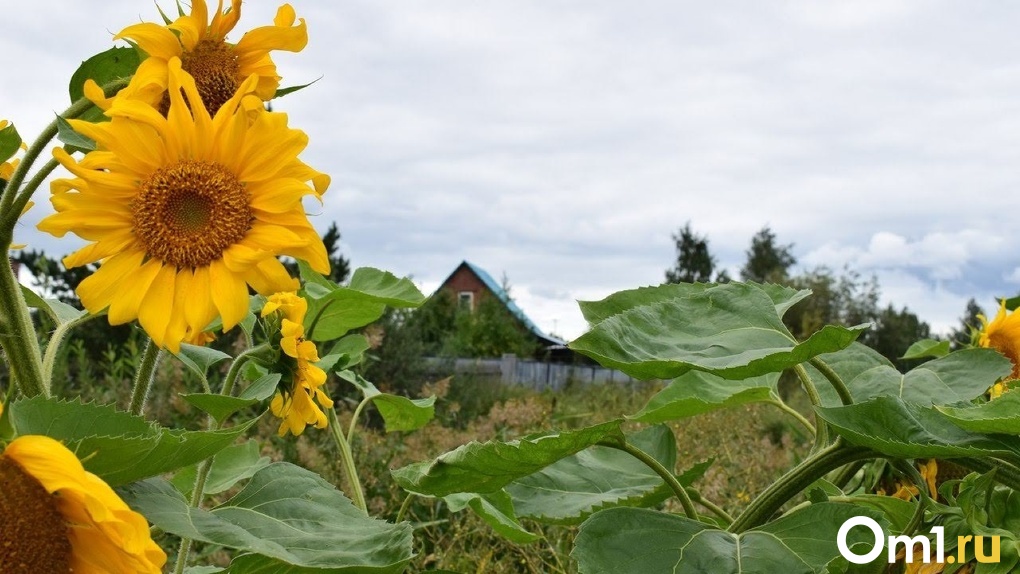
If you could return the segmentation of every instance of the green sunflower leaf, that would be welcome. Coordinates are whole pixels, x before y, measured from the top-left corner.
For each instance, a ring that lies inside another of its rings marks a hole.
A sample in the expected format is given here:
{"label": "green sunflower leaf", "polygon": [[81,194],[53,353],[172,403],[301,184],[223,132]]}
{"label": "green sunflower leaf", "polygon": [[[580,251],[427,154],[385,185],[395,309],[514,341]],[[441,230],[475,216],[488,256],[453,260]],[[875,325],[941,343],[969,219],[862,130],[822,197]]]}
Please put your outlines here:
{"label": "green sunflower leaf", "polygon": [[983,394],[1000,378],[1011,373],[1012,365],[1008,359],[992,349],[964,349],[924,363],[904,374],[889,366],[876,366],[860,373],[846,383],[855,401],[864,401],[881,396],[901,397],[906,402],[924,405],[941,405],[971,400]]}
{"label": "green sunflower leaf", "polygon": [[552,431],[530,435],[508,442],[491,441],[483,443],[472,442],[444,454],[429,462],[416,463],[391,471],[396,482],[406,490],[423,495],[440,497],[459,492],[487,493],[499,490],[510,483],[538,471],[555,462],[601,442],[623,442],[625,438],[620,428],[621,419],[582,429],[558,432]]}
{"label": "green sunflower leaf", "polygon": [[1014,457],[1020,454],[1020,436],[984,434],[967,430],[956,425],[951,418],[934,409],[905,402],[900,397],[880,396],[869,401],[840,407],[816,407],[817,413],[851,444],[870,448],[884,455],[900,458],[947,458],[1001,456]]}
{"label": "green sunflower leaf", "polygon": [[380,392],[376,386],[350,370],[345,370],[338,373],[341,378],[353,384],[362,392],[364,399],[373,402],[383,419],[386,432],[403,431],[411,431],[423,427],[435,417],[434,404],[436,400],[434,396],[422,399],[412,399],[402,396]]}
{"label": "green sunflower leaf", "polygon": [[6,162],[16,154],[20,148],[22,140],[14,124],[10,124],[0,130],[0,163]]}
{"label": "green sunflower leaf", "polygon": [[[231,488],[241,481],[252,477],[256,472],[269,465],[272,461],[267,457],[261,456],[260,447],[258,441],[247,441],[241,444],[229,446],[215,455],[214,459],[205,483],[204,492],[209,495],[219,494]],[[184,468],[175,474],[171,482],[185,497],[190,497],[195,481],[198,465],[193,465]]]}
{"label": "green sunflower leaf", "polygon": [[906,359],[937,358],[944,357],[950,353],[950,342],[947,340],[941,341],[930,339],[924,339],[913,343],[907,350],[901,358]]}
{"label": "green sunflower leaf", "polygon": [[[650,510],[630,508],[613,508],[595,513],[581,525],[571,557],[576,558],[580,574],[603,574],[619,572],[639,572],[643,574],[700,574],[706,572],[717,574],[811,574],[825,571],[826,565],[840,557],[836,536],[842,523],[854,516],[869,516],[885,528],[883,515],[873,510],[854,505],[835,503],[817,503],[786,515],[761,527],[739,534],[733,534],[687,518]],[[865,528],[853,528],[847,536],[848,546],[862,555],[875,543],[872,533]]]}
{"label": "green sunflower leaf", "polygon": [[397,277],[390,273],[372,268],[360,268],[354,271],[348,286],[339,288],[331,283],[306,279],[305,289],[309,297],[309,306],[305,322],[306,333],[313,341],[327,341],[339,339],[350,331],[370,324],[381,318],[387,306],[400,308],[419,307],[426,299],[409,279]]}
{"label": "green sunflower leaf", "polygon": [[130,78],[135,72],[140,63],[139,53],[135,48],[121,47],[115,47],[90,57],[84,61],[72,75],[68,87],[70,99],[73,103],[84,97],[84,85],[87,79],[93,79],[100,87],[116,80]]}
{"label": "green sunflower leaf", "polygon": [[56,119],[58,128],[57,139],[72,148],[68,150],[71,154],[75,151],[88,152],[96,149],[96,142],[90,138],[79,133],[75,130],[68,121],[58,115]]}
{"label": "green sunflower leaf", "polygon": [[232,357],[228,354],[210,347],[198,346],[185,343],[180,344],[180,352],[174,355],[180,361],[191,370],[202,378],[202,380],[206,380],[209,368],[220,362],[231,358]]}
{"label": "green sunflower leaf", "polygon": [[726,380],[714,375],[699,371],[691,371],[672,380],[667,387],[652,397],[640,411],[628,418],[647,423],[657,423],[680,419],[720,409],[756,402],[770,401],[777,392],[779,373],[772,373],[736,381]]}
{"label": "green sunflower leaf", "polygon": [[273,99],[279,98],[294,92],[301,90],[310,86],[318,81],[323,77],[319,76],[321,77],[311,82],[301,85],[290,86],[285,88],[278,88],[274,95]]}
{"label": "green sunflower leaf", "polygon": [[79,322],[86,318],[88,312],[77,309],[70,305],[56,299],[45,299],[24,285],[21,285],[21,290],[27,304],[31,308],[36,308],[44,312],[59,326],[74,322]]}
{"label": "green sunflower leaf", "polygon": [[965,407],[937,406],[936,408],[956,425],[969,431],[981,433],[999,433],[1011,435],[1020,435],[1020,392],[1012,391],[1006,393],[995,399],[982,404]]}
{"label": "green sunflower leaf", "polygon": [[156,526],[172,534],[246,553],[232,561],[229,572],[328,572],[349,572],[402,573],[412,556],[412,529],[409,523],[392,524],[366,516],[333,486],[314,473],[288,463],[273,463],[255,473],[242,490],[226,502],[210,510],[192,508],[182,494],[164,479],[156,478],[134,483],[119,490],[124,500]]}
{"label": "green sunflower leaf", "polygon": [[[769,292],[754,284],[731,283],[695,289],[689,295],[635,306],[601,320],[587,333],[569,344],[571,348],[594,359],[604,366],[618,369],[638,379],[672,379],[692,370],[706,371],[727,379],[742,379],[785,370],[821,354],[833,352],[848,347],[869,325],[861,325],[850,328],[828,325],[801,342],[797,342],[782,323],[775,301]],[[790,292],[786,297],[797,298],[800,292]]]}
{"label": "green sunflower leaf", "polygon": [[[578,524],[595,511],[616,506],[650,507],[660,503],[672,495],[672,491],[652,469],[628,453],[609,447],[596,445],[559,460],[532,474],[516,480],[505,487],[513,501],[513,507],[518,517],[527,517],[544,523],[574,525]],[[650,455],[669,470],[676,466],[677,447],[673,432],[666,426],[657,425],[627,436],[627,441]],[[679,477],[681,484],[688,487],[708,469],[710,463],[701,463]]]}
{"label": "green sunflower leaf", "polygon": [[516,543],[525,544],[541,539],[541,536],[526,530],[520,523],[514,513],[514,503],[510,496],[502,489],[494,492],[485,494],[469,493],[454,493],[444,497],[451,511],[456,512],[469,508],[485,521],[495,531],[502,536]]}
{"label": "green sunflower leaf", "polygon": [[84,467],[112,485],[116,486],[178,469],[199,462],[221,451],[258,421],[256,419],[234,427],[213,431],[186,431],[167,429],[128,413],[116,410],[113,406],[37,397],[13,402],[10,406],[11,422],[19,435],[35,434],[48,436],[62,442],[82,460]]}
{"label": "green sunflower leaf", "polygon": [[[600,301],[578,301],[583,317],[591,324],[594,325],[609,317],[639,306],[667,301],[678,298],[685,298],[704,291],[716,285],[708,283],[679,283],[645,287],[617,292]],[[746,283],[756,287],[766,293],[773,301],[778,315],[782,317],[788,309],[811,294],[810,290],[798,290],[790,287],[774,284]]]}

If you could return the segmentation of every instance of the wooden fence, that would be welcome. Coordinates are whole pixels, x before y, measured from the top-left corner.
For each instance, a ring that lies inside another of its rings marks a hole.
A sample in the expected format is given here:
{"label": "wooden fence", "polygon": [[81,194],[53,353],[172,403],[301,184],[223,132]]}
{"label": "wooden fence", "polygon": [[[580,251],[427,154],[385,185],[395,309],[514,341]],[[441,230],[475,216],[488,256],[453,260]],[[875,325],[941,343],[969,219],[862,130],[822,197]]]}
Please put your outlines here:
{"label": "wooden fence", "polygon": [[604,384],[631,384],[639,381],[621,372],[596,365],[577,365],[558,363],[551,363],[519,358],[511,353],[499,359],[429,358],[425,359],[432,372],[438,375],[465,375],[490,381],[497,381],[507,385],[517,385],[540,391],[548,389],[558,391],[570,384],[579,385]]}

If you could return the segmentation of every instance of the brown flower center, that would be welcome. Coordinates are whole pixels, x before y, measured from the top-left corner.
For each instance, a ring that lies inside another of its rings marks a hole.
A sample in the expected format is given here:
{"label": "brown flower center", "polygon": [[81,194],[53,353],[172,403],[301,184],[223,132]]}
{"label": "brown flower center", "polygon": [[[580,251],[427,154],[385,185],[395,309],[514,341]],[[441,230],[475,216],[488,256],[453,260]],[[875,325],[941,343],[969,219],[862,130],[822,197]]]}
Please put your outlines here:
{"label": "brown flower center", "polygon": [[252,217],[248,194],[241,182],[219,163],[185,160],[159,169],[141,184],[139,193],[132,205],[135,234],[145,247],[148,256],[181,268],[203,267],[220,258],[225,250],[243,238],[250,228]]}
{"label": "brown flower center", "polygon": [[[181,59],[182,69],[190,74],[195,80],[198,91],[210,115],[215,115],[218,109],[233,96],[239,86],[239,63],[232,47],[221,40],[205,39],[199,42],[193,50],[184,52]],[[169,97],[164,95],[160,108],[161,113],[166,117],[169,107]]]}
{"label": "brown flower center", "polygon": [[68,528],[57,508],[57,497],[48,493],[41,483],[29,474],[10,458],[0,455],[0,527],[0,572],[8,574],[66,573],[70,571],[71,546],[68,537]]}

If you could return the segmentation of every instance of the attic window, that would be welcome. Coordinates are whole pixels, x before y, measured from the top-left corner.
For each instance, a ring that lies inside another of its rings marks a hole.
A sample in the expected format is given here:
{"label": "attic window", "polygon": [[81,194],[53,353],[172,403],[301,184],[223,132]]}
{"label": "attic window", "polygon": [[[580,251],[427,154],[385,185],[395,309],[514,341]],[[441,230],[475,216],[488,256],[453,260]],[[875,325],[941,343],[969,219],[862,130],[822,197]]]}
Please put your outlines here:
{"label": "attic window", "polygon": [[458,302],[459,308],[468,310],[469,311],[473,310],[474,293],[470,291],[460,291],[458,294]]}

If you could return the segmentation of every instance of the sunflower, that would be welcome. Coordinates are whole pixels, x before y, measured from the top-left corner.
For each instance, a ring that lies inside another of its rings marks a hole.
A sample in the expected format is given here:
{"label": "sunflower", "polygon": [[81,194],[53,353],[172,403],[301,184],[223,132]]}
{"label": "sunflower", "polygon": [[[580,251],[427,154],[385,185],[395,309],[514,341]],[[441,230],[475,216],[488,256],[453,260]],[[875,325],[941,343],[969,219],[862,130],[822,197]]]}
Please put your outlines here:
{"label": "sunflower", "polygon": [[224,12],[222,0],[209,23],[206,0],[193,0],[191,12],[164,26],[153,23],[141,23],[125,27],[114,39],[129,39],[148,55],[138,68],[129,86],[122,90],[121,95],[141,99],[165,112],[168,102],[165,93],[168,82],[169,61],[175,57],[181,59],[184,70],[195,78],[199,93],[211,114],[231,98],[242,82],[252,74],[258,76],[254,92],[261,100],[268,101],[274,97],[280,80],[270,54],[271,50],[301,51],[307,43],[307,30],[303,19],[295,26],[296,16],[292,7],[286,3],[278,9],[273,25],[255,28],[244,34],[236,44],[226,43],[226,36],[240,19],[241,0],[232,0],[230,9]]}
{"label": "sunflower", "polygon": [[992,348],[1011,360],[1014,368],[1008,378],[1010,380],[1020,378],[1020,315],[1015,312],[1007,312],[1005,301],[1002,301],[996,317],[992,321],[988,321],[983,315],[978,317],[982,324],[978,342],[981,347]]}
{"label": "sunflower", "polygon": [[322,388],[326,381],[326,373],[313,363],[319,361],[316,345],[311,341],[305,340],[303,323],[308,303],[294,293],[279,293],[270,297],[262,311],[263,318],[277,311],[282,315],[280,345],[286,358],[284,368],[292,374],[289,388],[279,390],[270,403],[272,413],[282,420],[278,431],[279,437],[291,432],[296,436],[302,434],[307,425],[313,425],[317,428],[325,428],[328,423],[326,415],[319,407],[331,409],[334,403]]}
{"label": "sunflower", "polygon": [[76,177],[53,181],[51,202],[57,212],[40,222],[39,229],[60,236],[70,231],[92,243],[63,259],[68,268],[101,260],[100,268],[76,289],[84,307],[94,313],[107,309],[110,324],[120,324],[137,319],[155,343],[176,353],[183,339],[194,340],[219,314],[225,331],[239,322],[248,312],[248,285],[261,294],[297,289],[297,283],[275,256],[286,255],[306,260],[317,271],[328,274],[329,264],[323,243],[304,212],[302,197],[310,194],[320,199],[330,180],[296,158],[308,141],[302,131],[287,128],[287,115],[265,111],[251,93],[259,78],[251,76],[213,118],[205,110],[192,77],[183,72],[179,58],[171,58],[169,65],[171,104],[167,118],[140,101],[120,98],[106,113],[112,121],[97,124],[72,120],[72,127],[97,142],[97,148],[77,162],[59,147],[53,156]]}
{"label": "sunflower", "polygon": [[12,574],[33,574],[43,572],[72,572],[76,574],[125,573],[160,573],[167,556],[150,538],[148,525],[144,517],[130,509],[104,481],[85,470],[72,452],[52,438],[36,435],[26,435],[13,440],[0,455],[0,572]]}

